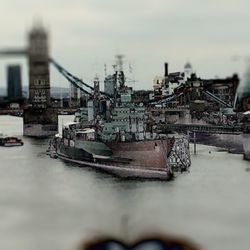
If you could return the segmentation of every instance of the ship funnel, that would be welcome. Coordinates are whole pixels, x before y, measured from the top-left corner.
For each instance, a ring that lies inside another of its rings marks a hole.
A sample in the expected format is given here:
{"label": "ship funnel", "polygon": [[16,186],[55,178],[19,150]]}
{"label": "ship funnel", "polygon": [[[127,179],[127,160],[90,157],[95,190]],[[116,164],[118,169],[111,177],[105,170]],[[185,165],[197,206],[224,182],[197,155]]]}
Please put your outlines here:
{"label": "ship funnel", "polygon": [[165,66],[165,71],[164,76],[167,77],[168,75],[168,63],[166,61]]}

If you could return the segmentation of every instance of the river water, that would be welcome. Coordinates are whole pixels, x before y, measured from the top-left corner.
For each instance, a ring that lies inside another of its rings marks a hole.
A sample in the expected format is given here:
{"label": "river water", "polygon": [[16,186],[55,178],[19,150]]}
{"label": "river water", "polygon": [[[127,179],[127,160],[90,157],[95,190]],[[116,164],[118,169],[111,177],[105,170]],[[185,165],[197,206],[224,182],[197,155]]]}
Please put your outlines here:
{"label": "river water", "polygon": [[[65,250],[72,249],[81,239],[96,235],[109,235],[132,240],[145,233],[157,232],[168,233],[187,237],[197,242],[205,249],[250,249],[250,162],[243,161],[241,155],[232,155],[212,147],[198,145],[198,155],[192,155],[192,165],[189,173],[182,174],[172,182],[122,180],[89,168],[81,168],[50,158],[45,154],[48,144],[48,140],[37,140],[22,137],[22,120],[21,118],[2,116],[0,120],[0,131],[6,134],[20,136],[24,142],[24,147],[0,148],[0,249],[7,250]],[[70,120],[71,116],[60,117],[60,123]]]}

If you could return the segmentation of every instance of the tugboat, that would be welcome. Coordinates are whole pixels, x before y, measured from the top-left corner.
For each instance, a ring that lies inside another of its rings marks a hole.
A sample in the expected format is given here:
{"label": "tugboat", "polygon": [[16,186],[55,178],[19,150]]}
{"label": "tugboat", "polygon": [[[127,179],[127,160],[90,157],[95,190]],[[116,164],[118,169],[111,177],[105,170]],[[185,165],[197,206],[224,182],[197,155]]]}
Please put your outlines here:
{"label": "tugboat", "polygon": [[4,135],[0,134],[0,146],[8,147],[19,146],[23,146],[23,144],[24,144],[22,140],[16,137],[2,136]]}
{"label": "tugboat", "polygon": [[[98,78],[94,82],[94,90],[93,99],[88,101],[88,117],[84,112],[83,119],[77,119],[78,122],[72,122],[64,125],[61,136],[58,134],[51,140],[48,151],[51,157],[78,164],[82,166],[89,166],[115,175],[124,178],[136,178],[159,179],[167,180],[172,179],[173,173],[170,160],[174,146],[176,141],[175,137],[170,137],[166,135],[156,133],[153,126],[149,121],[149,117],[143,104],[136,105],[132,100],[132,88],[125,86],[125,78],[121,67],[121,63],[118,63],[118,69],[113,76],[113,80],[114,94],[111,98],[100,94]],[[186,167],[190,167],[190,160]],[[185,148],[189,155],[188,147]],[[189,138],[181,138],[185,141]]]}

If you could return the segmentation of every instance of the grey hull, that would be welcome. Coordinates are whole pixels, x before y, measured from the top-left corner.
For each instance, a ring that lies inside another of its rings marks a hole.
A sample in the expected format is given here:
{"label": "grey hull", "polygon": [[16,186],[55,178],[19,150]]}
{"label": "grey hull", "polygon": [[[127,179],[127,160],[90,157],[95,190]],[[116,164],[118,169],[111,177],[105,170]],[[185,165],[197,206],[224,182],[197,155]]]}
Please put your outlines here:
{"label": "grey hull", "polygon": [[123,165],[114,165],[104,164],[92,162],[77,160],[69,158],[65,155],[58,153],[57,152],[56,156],[61,159],[65,161],[78,164],[82,166],[89,167],[91,167],[95,169],[104,171],[111,174],[124,178],[135,178],[152,179],[169,180],[172,178],[172,174],[166,170],[145,169],[139,168],[136,166],[129,165],[131,166],[127,167]]}
{"label": "grey hull", "polygon": [[191,163],[188,144],[188,138],[186,137],[177,138],[173,137],[162,139],[128,142],[121,142],[105,143],[97,141],[75,141],[59,137],[55,137],[51,142],[48,150],[52,158],[60,158],[66,161],[79,164],[79,165],[92,167],[118,176],[124,178],[134,178],[157,179],[168,180],[172,178],[174,172],[187,171]]}

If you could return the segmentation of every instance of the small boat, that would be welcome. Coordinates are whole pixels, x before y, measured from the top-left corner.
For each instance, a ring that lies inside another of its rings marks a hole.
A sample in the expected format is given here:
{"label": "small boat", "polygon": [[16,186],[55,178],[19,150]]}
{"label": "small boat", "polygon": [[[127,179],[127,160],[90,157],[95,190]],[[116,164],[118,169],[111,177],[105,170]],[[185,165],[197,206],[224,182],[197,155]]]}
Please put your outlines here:
{"label": "small boat", "polygon": [[23,146],[23,144],[24,144],[22,140],[16,137],[14,137],[4,136],[0,135],[0,146],[8,147],[19,146]]}

